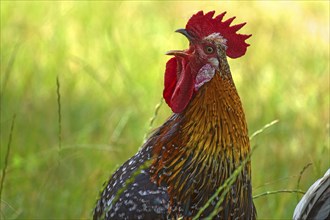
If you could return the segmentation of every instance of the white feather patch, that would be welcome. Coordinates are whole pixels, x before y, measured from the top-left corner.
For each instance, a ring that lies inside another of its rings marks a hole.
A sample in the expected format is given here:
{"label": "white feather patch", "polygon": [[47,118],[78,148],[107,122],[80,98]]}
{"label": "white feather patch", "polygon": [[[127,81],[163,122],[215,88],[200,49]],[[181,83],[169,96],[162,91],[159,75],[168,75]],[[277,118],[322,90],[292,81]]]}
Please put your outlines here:
{"label": "white feather patch", "polygon": [[200,69],[196,77],[195,82],[195,91],[196,91],[203,85],[207,82],[210,81],[213,77],[215,73],[215,69],[212,65],[208,64],[206,64]]}

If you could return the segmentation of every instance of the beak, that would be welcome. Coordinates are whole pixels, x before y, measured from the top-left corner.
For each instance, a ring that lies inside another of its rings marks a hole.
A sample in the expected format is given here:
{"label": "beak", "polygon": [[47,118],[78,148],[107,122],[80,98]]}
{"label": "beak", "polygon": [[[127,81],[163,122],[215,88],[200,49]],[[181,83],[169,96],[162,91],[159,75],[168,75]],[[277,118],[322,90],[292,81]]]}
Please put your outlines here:
{"label": "beak", "polygon": [[[183,50],[172,50],[165,53],[167,55],[172,55],[182,57],[186,57],[190,55],[185,51]],[[192,42],[194,38],[185,30],[187,29],[179,29],[175,31],[175,32],[183,34],[189,41],[190,42]]]}
{"label": "beak", "polygon": [[183,34],[191,43],[194,39],[194,37],[193,37],[188,33],[186,29],[179,29],[175,31],[175,32]]}
{"label": "beak", "polygon": [[187,54],[184,50],[171,50],[167,52],[166,51],[165,55],[172,55],[182,57],[186,57],[188,56],[188,52]]}

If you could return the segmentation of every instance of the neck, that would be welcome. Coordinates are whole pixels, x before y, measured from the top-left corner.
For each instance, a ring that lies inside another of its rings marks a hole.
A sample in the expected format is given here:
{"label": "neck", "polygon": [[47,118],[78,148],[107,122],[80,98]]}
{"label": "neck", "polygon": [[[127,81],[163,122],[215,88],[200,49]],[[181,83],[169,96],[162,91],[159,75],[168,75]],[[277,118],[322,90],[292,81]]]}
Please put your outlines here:
{"label": "neck", "polygon": [[[201,88],[191,102],[183,112],[179,114],[174,114],[154,135],[153,151],[155,159],[151,168],[151,172],[153,177],[159,184],[166,183],[171,200],[172,208],[181,204],[190,207],[194,207],[197,209],[202,206],[215,191],[231,174],[240,163],[248,154],[250,150],[247,127],[242,106],[234,84],[229,73],[221,76],[217,72],[213,79]],[[184,210],[187,215],[195,213],[194,209]],[[250,173],[250,168],[248,167],[246,172]]]}

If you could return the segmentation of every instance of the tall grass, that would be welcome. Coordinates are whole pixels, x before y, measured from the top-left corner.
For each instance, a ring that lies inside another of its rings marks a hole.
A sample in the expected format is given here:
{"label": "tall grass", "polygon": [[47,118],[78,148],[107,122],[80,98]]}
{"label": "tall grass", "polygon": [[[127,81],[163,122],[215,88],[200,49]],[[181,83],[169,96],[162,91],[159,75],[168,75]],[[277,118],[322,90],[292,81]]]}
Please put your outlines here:
{"label": "tall grass", "polygon": [[[329,165],[329,1],[315,2],[270,2],[266,1],[252,2],[185,1],[181,2],[95,2],[1,1],[1,156],[0,168],[4,170],[6,149],[13,113],[16,113],[15,127],[2,195],[1,216],[8,219],[37,218],[71,219],[89,218],[100,189],[114,170],[138,150],[146,133],[150,131],[150,120],[161,97],[165,62],[169,57],[163,55],[167,50],[185,48],[188,44],[184,38],[173,31],[184,26],[188,18],[199,10],[215,10],[219,13],[226,10],[229,16],[237,16],[235,23],[249,22],[240,33],[254,34],[248,41],[251,45],[243,58],[229,61],[234,79],[243,103],[251,134],[264,125],[278,118],[280,122],[252,140],[251,145],[258,147],[252,156],[253,190],[254,195],[276,190],[294,189],[300,179],[299,189],[304,190],[323,174]],[[259,219],[291,218],[298,198],[295,194],[277,194],[255,198]],[[160,125],[171,113],[167,105],[161,105],[155,118],[154,126]],[[61,112],[61,132],[59,136],[58,94],[60,94]],[[309,163],[313,164],[300,176],[300,171]],[[60,92],[56,81],[58,76],[60,80]],[[61,145],[60,154],[58,158],[59,138]]]}

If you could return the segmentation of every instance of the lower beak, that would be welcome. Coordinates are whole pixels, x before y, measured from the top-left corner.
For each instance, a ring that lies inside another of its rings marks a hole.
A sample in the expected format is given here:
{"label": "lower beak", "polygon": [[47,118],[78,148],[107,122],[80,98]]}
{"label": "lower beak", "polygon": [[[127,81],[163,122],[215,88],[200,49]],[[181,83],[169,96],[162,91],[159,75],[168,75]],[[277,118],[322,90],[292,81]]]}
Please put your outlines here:
{"label": "lower beak", "polygon": [[165,53],[167,55],[172,55],[182,57],[188,57],[188,53],[187,53],[183,50],[171,50]]}

